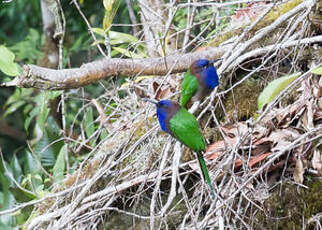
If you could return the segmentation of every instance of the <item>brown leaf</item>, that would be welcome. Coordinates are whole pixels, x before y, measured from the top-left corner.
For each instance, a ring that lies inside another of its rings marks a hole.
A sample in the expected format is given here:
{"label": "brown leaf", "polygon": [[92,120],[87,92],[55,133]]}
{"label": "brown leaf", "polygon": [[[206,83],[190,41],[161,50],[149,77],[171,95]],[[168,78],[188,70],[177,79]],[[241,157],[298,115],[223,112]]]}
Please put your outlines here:
{"label": "brown leaf", "polygon": [[154,94],[156,92],[159,86],[159,84],[158,83],[154,81],[152,84]]}
{"label": "brown leaf", "polygon": [[305,117],[305,120],[303,120],[306,128],[309,130],[314,128],[313,119],[313,103],[311,100],[307,102],[307,110],[304,117]]}
{"label": "brown leaf", "polygon": [[143,98],[144,96],[144,95],[141,89],[138,87],[134,85],[134,89],[135,93],[136,94],[138,98]]}
{"label": "brown leaf", "polygon": [[212,160],[222,155],[224,151],[228,149],[230,147],[234,146],[241,136],[245,134],[248,130],[248,129],[247,125],[243,122],[239,122],[239,123],[232,125],[221,126],[224,135],[223,140],[221,140],[209,145],[206,151],[207,157],[208,159]]}
{"label": "brown leaf", "polygon": [[302,184],[304,179],[303,174],[304,176],[304,168],[302,160],[299,157],[296,162],[296,166],[294,171],[293,174],[294,181],[296,181],[298,183]]}
{"label": "brown leaf", "polygon": [[273,152],[278,151],[282,149],[286,146],[292,143],[295,139],[299,137],[299,133],[294,129],[289,128],[287,129],[279,129],[275,131],[270,134],[269,139],[275,144],[273,144],[274,146],[272,150]]}
{"label": "brown leaf", "polygon": [[318,171],[321,176],[322,174],[322,155],[319,150],[315,149],[314,154],[313,152],[312,162],[311,160],[312,164],[312,167]]}
{"label": "brown leaf", "polygon": [[265,10],[269,5],[265,3],[257,3],[251,4],[253,3],[249,4],[248,3],[247,7],[239,9],[236,12],[232,17],[233,22],[236,21],[241,24],[244,23],[248,23],[252,20],[256,20],[254,19]]}
{"label": "brown leaf", "polygon": [[215,159],[219,157],[223,154],[226,149],[226,146],[225,141],[221,140],[222,141],[218,141],[208,146],[208,147],[205,154],[207,159],[211,160]]}
{"label": "brown leaf", "polygon": [[155,98],[157,100],[161,100],[165,98],[170,98],[172,94],[172,90],[170,89],[173,89],[169,86],[160,86],[157,82],[153,82],[152,84],[154,93],[156,95]]}
{"label": "brown leaf", "polygon": [[268,153],[262,154],[251,159],[249,165],[250,169],[251,168],[258,163],[264,160],[273,153],[269,152]]}
{"label": "brown leaf", "polygon": [[[317,108],[314,114],[314,121],[316,121],[322,119],[322,109],[318,108],[318,110]],[[322,100],[320,101],[322,102]],[[322,103],[320,104],[322,105]]]}
{"label": "brown leaf", "polygon": [[278,126],[281,127],[285,128],[289,127],[292,122],[296,119],[297,119],[302,115],[305,110],[305,106],[306,102],[303,100],[299,100],[294,103],[286,107],[284,111],[285,111],[284,113],[279,116],[277,116],[278,122]]}
{"label": "brown leaf", "polygon": [[252,155],[260,155],[269,152],[271,150],[273,143],[269,138],[264,137],[264,138],[254,141],[253,146],[254,144],[254,149],[252,149]]}

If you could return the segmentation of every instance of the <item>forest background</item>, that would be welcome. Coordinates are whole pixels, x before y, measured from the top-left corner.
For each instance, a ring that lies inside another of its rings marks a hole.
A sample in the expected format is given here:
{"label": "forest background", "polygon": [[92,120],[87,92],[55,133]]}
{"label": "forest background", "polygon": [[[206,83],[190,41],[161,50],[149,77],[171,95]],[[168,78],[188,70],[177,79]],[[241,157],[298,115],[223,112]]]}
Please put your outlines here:
{"label": "forest background", "polygon": [[[101,1],[79,0],[66,1],[52,0],[1,0],[0,5],[0,157],[0,229],[132,229],[321,229],[322,209],[322,137],[322,66],[322,1],[311,0],[267,1],[227,1],[105,0]],[[205,155],[215,189],[216,199],[212,200],[199,174],[198,164],[193,153],[160,131],[155,116],[155,108],[142,101],[143,97],[178,100],[183,74],[193,61],[202,58],[221,59],[216,65],[220,78],[220,86],[205,101],[195,104],[190,110],[198,119],[208,145]]]}

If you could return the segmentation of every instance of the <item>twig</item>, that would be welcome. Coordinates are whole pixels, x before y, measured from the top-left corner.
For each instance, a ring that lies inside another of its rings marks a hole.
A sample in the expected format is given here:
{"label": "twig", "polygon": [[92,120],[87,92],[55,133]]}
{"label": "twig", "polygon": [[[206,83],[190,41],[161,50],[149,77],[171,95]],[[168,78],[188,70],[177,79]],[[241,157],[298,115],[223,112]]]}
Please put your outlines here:
{"label": "twig", "polygon": [[93,31],[91,26],[85,15],[84,15],[79,6],[77,1],[76,0],[72,0],[76,8],[85,22],[93,39],[95,42],[98,49],[103,56],[106,57],[106,54],[105,53],[98,42],[97,43],[97,39],[94,32]]}
{"label": "twig", "polygon": [[[217,7],[219,8],[228,6],[233,5],[241,4],[245,3],[249,3],[250,1],[248,0],[240,0],[238,1],[233,1],[220,3],[214,2],[204,2],[206,3],[198,2],[186,3],[178,4],[179,9],[180,8],[184,8],[189,6],[198,7],[207,7],[212,6]],[[275,1],[259,0],[252,0],[251,2],[253,3],[258,2],[273,2]]]}
{"label": "twig", "polygon": [[12,174],[12,172],[10,172],[7,168],[5,160],[4,161],[2,150],[0,146],[0,155],[2,162],[2,164],[5,170],[5,172],[13,183],[21,190],[26,193],[32,196],[37,197],[36,193],[35,193],[24,188],[17,182]]}
{"label": "twig", "polygon": [[269,53],[270,52],[274,51],[277,49],[285,49],[301,45],[312,44],[322,42],[322,35],[318,36],[317,36],[306,38],[301,39],[293,41],[289,41],[276,44],[267,46],[265,47],[256,49],[248,52],[238,57],[227,69],[227,71],[231,71],[234,67],[240,64],[244,61],[252,57],[254,57]]}
{"label": "twig", "polygon": [[130,18],[131,21],[133,26],[132,29],[133,27],[133,33],[136,35],[138,33],[139,29],[137,25],[138,24],[137,21],[134,11],[132,7],[131,0],[126,0],[126,2]]}
{"label": "twig", "polygon": [[230,57],[222,63],[222,65],[218,69],[218,73],[220,74],[224,72],[229,72],[228,68],[230,64],[240,56],[242,52],[243,52],[249,47],[277,28],[277,27],[283,23],[289,18],[306,8],[310,8],[315,4],[315,0],[307,0],[297,6],[291,10],[277,18],[273,23],[268,26],[264,28],[247,41],[239,46],[238,50],[234,51]]}
{"label": "twig", "polygon": [[180,145],[181,145],[180,142],[176,141],[174,148],[174,152],[172,168],[171,186],[169,195],[166,203],[162,208],[160,212],[163,217],[165,213],[172,203],[174,199],[176,196],[176,192],[177,188],[176,187],[177,183],[177,179],[179,175],[179,168],[182,151]]}
{"label": "twig", "polygon": [[[244,182],[240,185],[238,189],[226,199],[227,201],[234,198],[239,192],[256,177],[260,174],[276,160],[288,151],[298,146],[299,143],[302,144],[305,144],[300,142],[309,136],[317,132],[321,132],[322,130],[322,125],[319,126],[302,135],[290,144],[286,146],[278,152],[274,154],[274,156],[264,164]],[[316,139],[322,137],[322,133],[320,133],[320,134],[314,137]],[[216,211],[221,208],[224,204],[222,204],[217,207],[215,211]]]}
{"label": "twig", "polygon": [[165,149],[163,152],[163,156],[159,167],[159,171],[158,175],[156,179],[156,183],[152,196],[150,207],[150,214],[151,218],[150,221],[150,229],[154,229],[154,221],[156,213],[155,212],[155,205],[158,195],[160,192],[160,186],[162,179],[163,171],[166,165],[166,162],[171,145],[171,141],[169,141],[165,148]]}

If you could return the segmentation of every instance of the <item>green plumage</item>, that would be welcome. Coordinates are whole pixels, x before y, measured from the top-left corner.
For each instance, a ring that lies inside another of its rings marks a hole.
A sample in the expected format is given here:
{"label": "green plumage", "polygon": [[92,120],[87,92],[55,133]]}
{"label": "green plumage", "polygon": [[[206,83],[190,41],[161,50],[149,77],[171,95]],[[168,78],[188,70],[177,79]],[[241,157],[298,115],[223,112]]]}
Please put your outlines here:
{"label": "green plumage", "polygon": [[180,105],[183,107],[187,106],[186,105],[193,96],[198,90],[199,88],[199,83],[196,77],[195,76],[191,74],[190,70],[188,70],[185,74],[181,86],[181,90]]}
{"label": "green plumage", "polygon": [[180,108],[176,114],[170,119],[170,129],[172,133],[177,139],[188,147],[196,152],[204,151],[206,146],[203,137],[200,132],[199,129],[198,123],[195,117],[185,109],[184,108]]}
{"label": "green plumage", "polygon": [[215,196],[209,175],[208,170],[203,157],[202,152],[206,149],[206,145],[203,137],[199,130],[199,126],[197,121],[195,117],[184,108],[180,108],[176,114],[170,119],[169,124],[170,130],[173,136],[177,139],[182,143],[197,153],[197,155],[201,170],[204,178],[209,185],[211,193],[214,199]]}

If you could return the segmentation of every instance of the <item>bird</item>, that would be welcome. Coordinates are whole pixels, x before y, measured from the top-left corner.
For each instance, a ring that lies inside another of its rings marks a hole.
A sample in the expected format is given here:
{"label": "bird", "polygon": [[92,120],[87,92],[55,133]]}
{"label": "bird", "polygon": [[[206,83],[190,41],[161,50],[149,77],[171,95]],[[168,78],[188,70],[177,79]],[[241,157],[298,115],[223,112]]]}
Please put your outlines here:
{"label": "bird", "polygon": [[176,101],[168,100],[162,100],[158,101],[151,99],[147,98],[143,98],[144,101],[150,102],[156,105],[157,116],[161,129],[195,152],[197,156],[202,174],[203,178],[207,183],[209,187],[211,195],[215,200],[215,196],[205,161],[203,157],[203,153],[206,148],[206,144],[204,138],[199,129],[198,123],[194,115],[189,112]]}
{"label": "bird", "polygon": [[186,73],[185,72],[184,78],[181,84],[181,90],[180,105],[184,107],[190,107],[190,105],[196,101],[200,101],[209,95],[219,84],[218,75],[216,69],[212,64],[222,59],[217,59],[210,61],[207,59],[200,59],[193,62]]}

